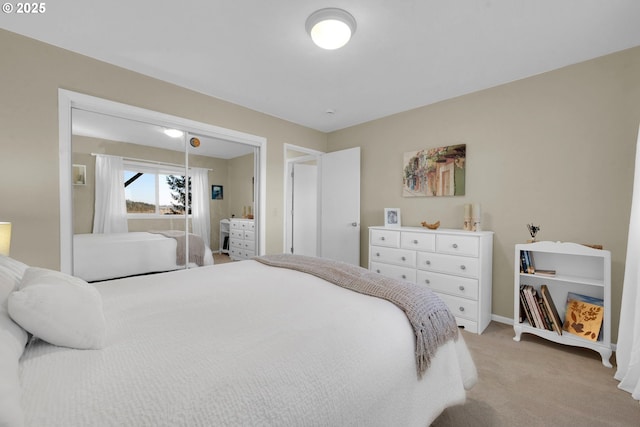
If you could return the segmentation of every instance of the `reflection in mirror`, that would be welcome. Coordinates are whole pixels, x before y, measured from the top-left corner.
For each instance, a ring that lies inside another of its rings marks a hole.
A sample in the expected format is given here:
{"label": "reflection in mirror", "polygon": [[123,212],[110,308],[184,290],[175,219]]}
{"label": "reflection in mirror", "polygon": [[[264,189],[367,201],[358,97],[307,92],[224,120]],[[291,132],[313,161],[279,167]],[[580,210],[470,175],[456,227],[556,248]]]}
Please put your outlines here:
{"label": "reflection in mirror", "polygon": [[[187,142],[188,164],[191,171],[194,188],[198,181],[193,172],[202,167],[209,167],[207,186],[208,190],[207,201],[210,220],[210,245],[221,255],[216,255],[216,263],[249,258],[257,254],[254,219],[255,205],[254,201],[255,187],[255,147],[214,138],[190,134]],[[196,228],[196,215],[200,213],[194,210],[191,221]]]}
{"label": "reflection in mirror", "polygon": [[[164,127],[73,108],[72,112],[73,214],[73,274],[88,281],[97,281],[214,263],[211,248],[220,248],[220,222],[231,217],[239,204],[252,208],[253,188],[246,184],[254,175],[254,146],[179,131],[174,137],[166,135]],[[198,140],[197,146],[190,145],[189,156],[185,159],[185,141]],[[214,198],[212,184],[224,192]]]}

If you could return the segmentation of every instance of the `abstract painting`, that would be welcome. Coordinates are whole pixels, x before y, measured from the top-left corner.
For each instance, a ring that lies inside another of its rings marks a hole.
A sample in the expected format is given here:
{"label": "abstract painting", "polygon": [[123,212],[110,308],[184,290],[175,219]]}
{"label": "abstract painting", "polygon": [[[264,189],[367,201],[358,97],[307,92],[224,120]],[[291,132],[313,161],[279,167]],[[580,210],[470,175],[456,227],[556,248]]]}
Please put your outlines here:
{"label": "abstract painting", "polygon": [[403,197],[457,196],[465,195],[466,155],[466,144],[461,144],[406,152],[404,156],[403,183]]}

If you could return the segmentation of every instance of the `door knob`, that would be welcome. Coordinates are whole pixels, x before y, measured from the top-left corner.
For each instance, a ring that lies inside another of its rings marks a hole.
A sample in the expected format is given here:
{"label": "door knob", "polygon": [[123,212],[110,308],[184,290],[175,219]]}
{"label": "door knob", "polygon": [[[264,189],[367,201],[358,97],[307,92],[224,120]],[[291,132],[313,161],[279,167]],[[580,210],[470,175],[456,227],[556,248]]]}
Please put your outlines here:
{"label": "door knob", "polygon": [[356,222],[352,222],[351,225],[353,227],[357,227],[358,225],[358,223]]}

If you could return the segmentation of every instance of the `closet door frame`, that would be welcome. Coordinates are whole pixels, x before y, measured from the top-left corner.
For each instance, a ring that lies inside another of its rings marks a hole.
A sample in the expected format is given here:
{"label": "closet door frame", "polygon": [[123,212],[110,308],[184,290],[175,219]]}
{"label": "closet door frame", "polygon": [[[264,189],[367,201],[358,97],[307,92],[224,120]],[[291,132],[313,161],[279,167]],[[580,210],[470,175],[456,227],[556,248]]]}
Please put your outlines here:
{"label": "closet door frame", "polygon": [[256,147],[255,162],[255,214],[257,230],[257,250],[260,255],[265,254],[266,216],[266,174],[267,142],[266,138],[179,117],[63,89],[58,89],[59,129],[59,167],[60,211],[60,271],[71,275],[73,271],[73,226],[72,161],[72,107],[101,114],[105,114],[132,120],[136,120],[170,128],[177,128],[192,133],[209,136]]}

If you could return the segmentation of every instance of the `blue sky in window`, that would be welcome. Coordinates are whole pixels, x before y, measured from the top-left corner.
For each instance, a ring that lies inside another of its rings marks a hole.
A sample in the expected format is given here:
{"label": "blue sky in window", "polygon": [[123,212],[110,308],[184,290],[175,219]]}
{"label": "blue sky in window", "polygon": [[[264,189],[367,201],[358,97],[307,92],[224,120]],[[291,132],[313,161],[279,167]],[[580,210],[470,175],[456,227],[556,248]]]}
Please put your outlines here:
{"label": "blue sky in window", "polygon": [[[129,200],[148,203],[155,204],[155,184],[156,176],[155,174],[145,173],[128,186],[125,189],[125,198]],[[166,183],[165,175],[160,175],[159,205],[170,205],[172,201],[170,188]],[[136,174],[135,172],[125,171],[124,176],[125,182]]]}

